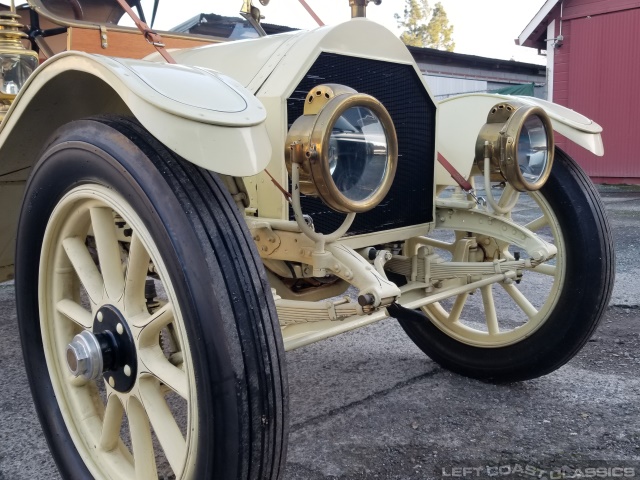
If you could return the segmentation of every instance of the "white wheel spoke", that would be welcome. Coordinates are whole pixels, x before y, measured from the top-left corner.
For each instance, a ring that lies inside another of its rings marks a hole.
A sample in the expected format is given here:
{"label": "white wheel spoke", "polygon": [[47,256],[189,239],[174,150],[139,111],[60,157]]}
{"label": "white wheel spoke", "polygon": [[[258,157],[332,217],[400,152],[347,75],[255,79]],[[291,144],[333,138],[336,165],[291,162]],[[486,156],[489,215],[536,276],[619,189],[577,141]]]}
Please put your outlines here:
{"label": "white wheel spoke", "polygon": [[100,445],[103,450],[108,452],[116,448],[120,439],[120,432],[124,411],[124,409],[119,399],[116,395],[112,394],[108,398],[103,421],[103,428],[100,440]]}
{"label": "white wheel spoke", "polygon": [[113,211],[109,208],[94,207],[90,209],[93,231],[95,238],[101,270],[103,275],[106,293],[111,300],[118,300],[122,295],[124,288],[124,278],[122,267],[120,252],[113,215]]}
{"label": "white wheel spoke", "polygon": [[439,316],[444,319],[448,318],[448,313],[442,306],[440,302],[434,302],[436,303],[428,304],[420,309],[427,315],[432,315]]}
{"label": "white wheel spoke", "polygon": [[159,442],[176,477],[179,478],[181,474],[186,456],[187,451],[186,442],[166,401],[156,381],[143,381],[140,385],[140,390],[141,398]]}
{"label": "white wheel spoke", "polygon": [[547,217],[543,216],[541,216],[525,225],[523,227],[533,232],[535,232],[543,228],[549,224],[548,221]]}
{"label": "white wheel spoke", "polygon": [[92,328],[93,322],[93,318],[92,313],[88,311],[83,307],[74,301],[67,299],[62,299],[56,305],[57,311],[84,329],[88,329]]}
{"label": "white wheel spoke", "polygon": [[167,303],[151,315],[141,315],[134,319],[132,319],[132,324],[136,327],[141,329],[139,336],[139,342],[141,347],[145,347],[157,344],[157,339],[162,329],[174,320],[173,308],[171,304]]}
{"label": "white wheel spoke", "polygon": [[541,264],[534,268],[532,271],[546,275],[553,276],[557,275],[556,274],[557,267],[554,265],[545,264]]}
{"label": "white wheel spoke", "polygon": [[458,296],[455,301],[449,314],[447,319],[449,323],[454,323],[459,321],[461,313],[469,295],[465,293]]}
{"label": "white wheel spoke", "polygon": [[499,200],[497,204],[501,207],[505,207],[509,205],[514,205],[518,198],[520,193],[509,184],[507,183]]}
{"label": "white wheel spoke", "polygon": [[158,346],[140,351],[140,360],[146,367],[149,373],[186,400],[190,399],[189,398],[187,374],[181,369],[170,363]]}
{"label": "white wheel spoke", "polygon": [[78,237],[68,237],[61,242],[65,251],[76,273],[92,302],[95,304],[99,303],[103,295],[103,279],[83,240]]}
{"label": "white wheel spoke", "polygon": [[138,235],[134,233],[131,238],[126,276],[124,296],[125,304],[125,309],[130,316],[135,315],[145,310],[145,287],[150,259],[150,256],[140,239]]}
{"label": "white wheel spoke", "polygon": [[502,283],[501,285],[504,289],[511,297],[514,301],[527,316],[530,319],[536,315],[538,311],[529,301],[515,285],[511,284],[506,284]]}
{"label": "white wheel spoke", "polygon": [[499,333],[499,329],[496,311],[494,301],[492,289],[492,285],[487,285],[489,286],[481,287],[481,291],[484,308],[486,322],[489,334],[491,335],[495,335]]}
{"label": "white wheel spoke", "polygon": [[157,479],[157,470],[155,462],[155,456],[149,420],[147,413],[142,405],[135,397],[131,397],[128,402],[127,413],[131,438],[134,462],[136,477],[138,480]]}

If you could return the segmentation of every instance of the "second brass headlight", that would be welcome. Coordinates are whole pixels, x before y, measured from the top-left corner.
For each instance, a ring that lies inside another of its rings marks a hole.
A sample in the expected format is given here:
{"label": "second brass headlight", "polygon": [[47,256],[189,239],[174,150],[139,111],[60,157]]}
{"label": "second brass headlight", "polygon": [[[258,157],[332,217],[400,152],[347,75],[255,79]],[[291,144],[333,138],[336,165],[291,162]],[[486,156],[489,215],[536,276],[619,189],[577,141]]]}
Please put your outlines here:
{"label": "second brass headlight", "polygon": [[554,144],[553,129],[549,118],[544,110],[537,106],[532,106],[516,101],[496,104],[488,114],[487,123],[483,126],[477,139],[475,160],[483,174],[485,170],[485,156],[490,159],[490,167],[491,179],[495,181],[507,181],[518,191],[534,191],[539,189],[546,183],[552,168],[554,153]]}
{"label": "second brass headlight", "polygon": [[378,205],[384,198],[392,185],[397,166],[398,154],[397,136],[391,117],[383,105],[372,96],[359,93],[348,87],[332,84],[316,86],[306,97],[304,114],[295,121],[288,133],[285,156],[290,174],[292,162],[300,164],[300,187],[303,194],[320,197],[330,208],[343,213],[358,213],[367,211]]}

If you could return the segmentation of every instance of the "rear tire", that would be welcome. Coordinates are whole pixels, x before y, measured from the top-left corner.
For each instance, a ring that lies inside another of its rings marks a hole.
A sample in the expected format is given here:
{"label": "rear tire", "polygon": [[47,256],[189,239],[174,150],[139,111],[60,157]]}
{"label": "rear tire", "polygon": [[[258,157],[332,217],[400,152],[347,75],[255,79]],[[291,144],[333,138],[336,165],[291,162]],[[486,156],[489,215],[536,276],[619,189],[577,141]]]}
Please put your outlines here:
{"label": "rear tire", "polygon": [[[240,213],[218,177],[181,159],[161,145],[133,119],[107,116],[73,122],[58,130],[29,177],[19,224],[16,257],[16,289],[18,317],[25,362],[36,408],[52,453],[63,478],[137,478],[250,479],[279,478],[285,465],[288,424],[288,395],[284,350],[272,295],[261,263]],[[118,343],[118,348],[129,348],[131,366],[114,363],[96,381],[75,379],[68,370],[65,347],[77,333],[101,330],[105,309],[116,312],[118,327],[109,331],[116,338],[130,338],[130,343]],[[157,288],[157,299],[149,291],[152,282]]]}
{"label": "rear tire", "polygon": [[[547,298],[541,298],[538,313],[511,331],[494,335],[480,329],[474,330],[459,321],[448,323],[450,313],[437,304],[423,308],[429,321],[422,313],[398,315],[400,324],[412,341],[426,354],[443,367],[469,377],[500,382],[520,381],[545,375],[562,366],[578,353],[594,332],[609,302],[614,282],[614,253],[611,232],[599,194],[589,179],[576,162],[560,149],[556,149],[554,166],[549,180],[540,191],[533,193],[546,216],[539,225],[552,225],[556,246],[559,250],[555,265],[556,277]],[[523,284],[539,273],[532,271],[524,273]],[[489,288],[482,292],[484,298],[493,298]],[[497,318],[501,320],[500,305],[496,303]],[[465,299],[460,299],[460,305],[465,304]]]}

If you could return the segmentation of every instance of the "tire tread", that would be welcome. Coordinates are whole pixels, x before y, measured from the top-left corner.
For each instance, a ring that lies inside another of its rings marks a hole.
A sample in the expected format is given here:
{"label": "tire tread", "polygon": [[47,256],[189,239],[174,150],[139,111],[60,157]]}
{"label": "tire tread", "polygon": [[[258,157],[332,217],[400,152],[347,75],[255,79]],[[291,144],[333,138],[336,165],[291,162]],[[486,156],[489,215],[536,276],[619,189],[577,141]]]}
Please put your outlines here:
{"label": "tire tread", "polygon": [[[229,303],[236,318],[248,318],[246,325],[236,324],[237,334],[243,346],[243,362],[246,366],[250,358],[256,359],[260,362],[256,370],[264,373],[259,379],[259,390],[264,391],[264,385],[273,385],[268,403],[287,402],[286,387],[279,392],[274,391],[275,385],[287,385],[282,366],[284,362],[277,353],[273,362],[274,353],[284,349],[269,344],[266,338],[280,338],[280,332],[274,328],[278,323],[274,305],[265,309],[256,302],[256,298],[271,299],[272,295],[263,274],[255,267],[261,262],[255,251],[255,246],[248,244],[248,234],[236,206],[217,177],[212,173],[184,161],[175,154],[169,151],[154,138],[134,119],[98,117],[99,122],[104,119],[111,127],[120,131],[145,151],[154,160],[152,152],[156,152],[157,168],[168,177],[170,171],[174,179],[167,179],[175,190],[179,186],[185,198],[193,208],[193,216],[201,225],[216,224],[217,228],[201,228],[205,233],[222,229],[228,230],[231,234],[217,239],[207,235],[207,241],[224,273],[229,270],[223,264],[229,264],[228,255],[234,259],[231,264],[243,266],[237,276],[223,275],[227,289],[242,297],[239,302],[229,297]],[[278,405],[274,410],[283,412],[267,424],[271,428],[261,428],[259,432],[263,437],[260,443],[263,447],[259,452],[250,452],[251,463],[242,467],[246,472],[246,478],[279,478],[287,451],[282,452],[287,428],[286,405]],[[249,417],[248,425],[263,424],[263,419]],[[224,206],[216,210],[218,216],[211,209],[214,202]],[[265,412],[274,409],[264,405],[258,411]],[[247,384],[248,400],[252,405],[251,390]],[[275,382],[268,380],[269,376],[277,377],[279,381]],[[265,458],[268,451],[273,451],[272,458]],[[248,439],[248,446],[255,445],[253,439]],[[249,379],[249,372],[245,371],[245,378]],[[237,242],[227,242],[231,237]],[[259,464],[260,470],[252,471]],[[250,308],[240,308],[248,304]],[[249,345],[253,354],[249,354]],[[248,412],[252,417],[255,412]]]}

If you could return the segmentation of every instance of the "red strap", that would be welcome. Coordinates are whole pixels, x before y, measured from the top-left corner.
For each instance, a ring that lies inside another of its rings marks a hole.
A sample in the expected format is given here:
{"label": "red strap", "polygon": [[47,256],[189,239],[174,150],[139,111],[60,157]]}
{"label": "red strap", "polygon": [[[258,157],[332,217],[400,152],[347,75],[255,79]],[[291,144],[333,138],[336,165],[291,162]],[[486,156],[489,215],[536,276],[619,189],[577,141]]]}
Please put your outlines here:
{"label": "red strap", "polygon": [[170,64],[176,64],[175,59],[166,50],[161,36],[150,28],[149,26],[138,17],[125,0],[117,0],[120,5],[131,18],[143,34],[146,40],[153,45],[163,58]]}
{"label": "red strap", "polygon": [[442,165],[461,188],[465,191],[471,191],[473,188],[471,184],[455,169],[455,167],[444,158],[440,152],[437,152],[437,158],[438,162]]}
{"label": "red strap", "polygon": [[290,203],[291,199],[292,195],[281,186],[277,181],[270,173],[266,168],[264,171],[270,178],[273,184],[276,186]]}
{"label": "red strap", "polygon": [[307,3],[305,0],[299,0],[300,4],[303,6],[316,22],[319,26],[323,26],[326,25],[322,21],[314,11]]}

